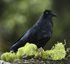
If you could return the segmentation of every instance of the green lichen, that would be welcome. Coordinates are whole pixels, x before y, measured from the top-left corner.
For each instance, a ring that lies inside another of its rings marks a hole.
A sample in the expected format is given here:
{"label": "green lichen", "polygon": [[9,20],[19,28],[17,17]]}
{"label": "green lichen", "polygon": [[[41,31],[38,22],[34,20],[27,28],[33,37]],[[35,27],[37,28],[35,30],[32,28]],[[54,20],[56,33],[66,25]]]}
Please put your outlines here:
{"label": "green lichen", "polygon": [[61,60],[61,59],[65,58],[66,54],[66,53],[65,49],[64,44],[63,44],[60,42],[56,43],[58,44],[54,44],[56,45],[52,47],[51,50],[46,50],[46,51],[43,49],[39,50],[41,49],[38,49],[36,45],[31,43],[26,43],[26,45],[22,47],[20,47],[16,53],[12,52],[8,52],[4,53],[1,55],[1,59],[5,61],[10,61],[8,62],[15,60],[16,59],[20,59],[25,55],[28,57],[29,56],[33,57],[32,56],[35,58],[39,58],[39,57],[43,59],[57,60]]}
{"label": "green lichen", "polygon": [[38,49],[36,45],[31,43],[32,44],[28,43],[23,47],[19,48],[16,54],[16,55],[18,58],[22,58],[24,55],[29,56],[34,56],[37,52]]}
{"label": "green lichen", "polygon": [[56,45],[55,43],[55,45],[51,50],[47,50],[46,53],[50,58],[50,59],[55,60],[60,60],[64,58],[65,58],[66,54],[66,53],[65,49],[64,44],[58,42]]}
{"label": "green lichen", "polygon": [[7,52],[1,55],[1,60],[8,61],[10,62],[16,59],[16,57],[15,53],[9,52]]}

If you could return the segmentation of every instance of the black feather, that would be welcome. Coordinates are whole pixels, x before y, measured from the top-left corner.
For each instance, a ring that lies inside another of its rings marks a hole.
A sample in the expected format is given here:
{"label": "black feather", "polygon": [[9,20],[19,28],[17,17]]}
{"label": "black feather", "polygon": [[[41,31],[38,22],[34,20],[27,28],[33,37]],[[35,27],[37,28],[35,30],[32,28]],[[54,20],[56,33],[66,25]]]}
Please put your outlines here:
{"label": "black feather", "polygon": [[53,11],[47,10],[46,9],[42,15],[41,15],[39,19],[36,23],[37,24],[33,25],[33,27],[28,30],[24,35],[25,36],[23,36],[12,46],[10,50],[17,51],[18,48],[23,46],[28,42],[36,44],[38,47],[44,47],[47,42],[50,38],[52,34],[52,28],[53,26],[52,17],[55,15],[51,12]]}

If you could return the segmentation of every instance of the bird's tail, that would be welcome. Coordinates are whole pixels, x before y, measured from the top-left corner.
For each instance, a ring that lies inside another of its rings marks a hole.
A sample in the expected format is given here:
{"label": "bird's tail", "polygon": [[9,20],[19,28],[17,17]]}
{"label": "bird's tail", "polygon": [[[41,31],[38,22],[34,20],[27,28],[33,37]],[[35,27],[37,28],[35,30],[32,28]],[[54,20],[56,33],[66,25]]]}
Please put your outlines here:
{"label": "bird's tail", "polygon": [[24,46],[27,41],[20,40],[16,42],[10,49],[10,51],[12,51],[16,52],[18,49],[19,48],[23,46]]}

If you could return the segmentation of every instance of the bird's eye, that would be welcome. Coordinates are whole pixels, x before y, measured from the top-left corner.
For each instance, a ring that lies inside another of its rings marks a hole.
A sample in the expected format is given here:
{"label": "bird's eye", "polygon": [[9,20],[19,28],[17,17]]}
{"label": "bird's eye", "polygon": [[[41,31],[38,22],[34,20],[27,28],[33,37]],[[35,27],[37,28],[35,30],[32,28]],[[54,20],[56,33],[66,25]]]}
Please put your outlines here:
{"label": "bird's eye", "polygon": [[48,12],[45,13],[48,14]]}

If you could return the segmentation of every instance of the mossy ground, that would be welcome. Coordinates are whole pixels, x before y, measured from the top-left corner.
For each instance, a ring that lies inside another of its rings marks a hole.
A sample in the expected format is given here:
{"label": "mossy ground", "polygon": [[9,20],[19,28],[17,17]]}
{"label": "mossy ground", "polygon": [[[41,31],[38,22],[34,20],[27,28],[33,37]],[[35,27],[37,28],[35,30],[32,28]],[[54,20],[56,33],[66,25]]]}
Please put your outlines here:
{"label": "mossy ground", "polygon": [[[17,58],[17,59],[15,59],[12,61],[10,62],[11,64],[70,64],[70,48],[67,49],[65,57],[61,59],[58,56],[59,60],[45,59],[40,56],[39,56],[35,58],[33,55],[29,55],[29,56],[23,55],[21,59]],[[62,44],[55,45],[55,47],[52,48],[51,50],[57,49],[58,50],[60,49],[60,50],[63,50],[60,48],[60,45],[62,45],[62,48],[65,49],[63,48],[64,45]],[[39,53],[42,53],[43,50],[42,48],[37,49],[39,50]],[[34,48],[33,50],[35,49],[36,51],[38,51],[36,50],[37,48],[35,46],[33,47]],[[6,64],[5,62],[4,63],[0,63],[0,64]],[[62,53],[59,53],[62,54]],[[56,59],[57,59],[57,56]],[[30,53],[31,54],[31,52]],[[35,47],[35,48],[34,47]],[[5,56],[4,56],[5,57]],[[6,59],[6,58],[5,58]],[[53,58],[54,59],[54,58]]]}

